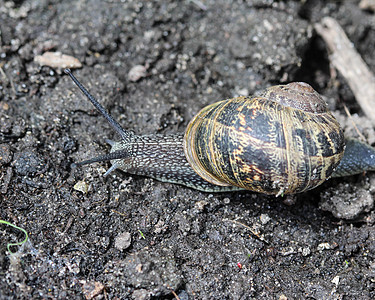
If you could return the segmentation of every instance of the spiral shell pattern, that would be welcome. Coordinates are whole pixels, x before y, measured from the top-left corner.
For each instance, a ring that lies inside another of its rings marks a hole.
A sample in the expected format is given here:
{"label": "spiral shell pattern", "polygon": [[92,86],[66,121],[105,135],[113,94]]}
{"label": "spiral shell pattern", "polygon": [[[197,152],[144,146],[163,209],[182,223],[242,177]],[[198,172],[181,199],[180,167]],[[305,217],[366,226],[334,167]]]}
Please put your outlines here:
{"label": "spiral shell pattern", "polygon": [[316,187],[329,178],[339,163],[343,155],[345,142],[342,130],[338,122],[328,110],[324,100],[312,87],[305,83],[290,83],[292,84],[271,87],[257,97],[239,97],[215,103],[202,109],[189,124],[186,130],[184,138],[184,149],[186,158],[193,169],[204,179],[214,184],[224,186],[234,186],[261,193],[280,195],[302,192]]}

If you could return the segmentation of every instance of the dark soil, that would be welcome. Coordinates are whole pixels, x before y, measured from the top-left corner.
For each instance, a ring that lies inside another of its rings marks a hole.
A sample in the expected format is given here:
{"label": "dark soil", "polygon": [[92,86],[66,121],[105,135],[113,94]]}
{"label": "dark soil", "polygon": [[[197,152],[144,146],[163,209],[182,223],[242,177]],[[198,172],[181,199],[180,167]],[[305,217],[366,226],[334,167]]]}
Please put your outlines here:
{"label": "dark soil", "polygon": [[[313,24],[326,15],[336,18],[371,69],[375,72],[375,25],[373,12],[360,10],[357,1],[246,1],[200,0],[207,8],[202,10],[194,1],[47,1],[0,1],[0,218],[29,231],[30,239],[22,248],[11,247],[16,254],[10,255],[6,243],[24,239],[22,232],[0,223],[0,299],[31,298],[56,299],[68,298],[143,299],[375,299],[375,239],[373,202],[375,175],[371,173],[327,181],[323,186],[295,197],[296,203],[288,207],[283,199],[246,192],[211,194],[116,171],[104,179],[103,174],[110,164],[103,163],[71,169],[71,163],[109,152],[105,139],[118,139],[114,131],[61,71],[34,63],[34,57],[48,51],[60,52],[77,58],[84,67],[73,72],[124,127],[140,134],[182,132],[192,116],[207,104],[241,94],[252,94],[269,85],[294,81],[306,81],[324,95],[348,136],[357,136],[353,124],[344,111],[344,104],[348,107],[359,130],[371,144],[375,142],[374,126],[364,116],[343,78],[331,69],[324,43],[313,30]],[[129,80],[129,72],[136,64],[147,67],[146,75],[135,82]],[[77,182],[87,189],[87,193],[77,190]]]}

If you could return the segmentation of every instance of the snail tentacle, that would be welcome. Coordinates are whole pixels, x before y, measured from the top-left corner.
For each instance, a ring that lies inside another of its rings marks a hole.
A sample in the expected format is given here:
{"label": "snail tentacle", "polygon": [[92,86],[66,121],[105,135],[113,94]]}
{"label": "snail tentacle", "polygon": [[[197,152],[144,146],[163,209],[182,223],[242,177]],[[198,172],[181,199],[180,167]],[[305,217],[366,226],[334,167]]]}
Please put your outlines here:
{"label": "snail tentacle", "polygon": [[119,134],[123,140],[129,141],[132,136],[132,132],[126,130],[115,120],[113,118],[106,110],[88,91],[78,80],[71,72],[71,70],[67,68],[64,71],[73,81],[82,92],[89,100],[94,106],[106,119],[115,131],[119,133]]}
{"label": "snail tentacle", "polygon": [[105,177],[107,176],[119,167],[119,164],[115,163],[113,164],[112,164],[110,168],[107,170],[103,176]]}

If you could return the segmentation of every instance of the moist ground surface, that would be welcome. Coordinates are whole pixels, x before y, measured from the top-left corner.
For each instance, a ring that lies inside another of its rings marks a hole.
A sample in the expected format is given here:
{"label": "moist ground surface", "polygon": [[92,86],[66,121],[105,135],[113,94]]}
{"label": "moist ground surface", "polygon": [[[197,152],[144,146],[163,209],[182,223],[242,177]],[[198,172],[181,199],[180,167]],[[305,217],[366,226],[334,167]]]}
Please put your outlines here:
{"label": "moist ground surface", "polygon": [[[23,228],[29,233],[29,241],[11,256],[6,243],[23,240],[22,232],[0,223],[0,299],[50,298],[145,299],[367,299],[375,299],[375,239],[373,201],[375,175],[371,173],[328,181],[321,187],[294,197],[295,204],[288,206],[283,199],[247,192],[211,194],[116,171],[104,179],[103,174],[110,164],[102,163],[71,169],[71,163],[109,152],[105,139],[118,140],[116,134],[59,68],[38,65],[33,59],[47,51],[60,52],[77,58],[83,66],[73,72],[125,128],[140,134],[183,132],[190,119],[206,104],[240,95],[250,95],[270,85],[295,81],[306,81],[323,95],[345,130],[347,136],[357,136],[353,121],[371,145],[375,142],[373,125],[364,115],[343,78],[330,67],[325,45],[313,30],[313,25],[326,15],[337,19],[371,70],[375,71],[375,21],[373,12],[361,10],[357,1],[113,1],[0,1],[0,218]],[[140,64],[145,72],[136,73],[131,68]],[[349,120],[344,110],[344,103],[354,117]]]}

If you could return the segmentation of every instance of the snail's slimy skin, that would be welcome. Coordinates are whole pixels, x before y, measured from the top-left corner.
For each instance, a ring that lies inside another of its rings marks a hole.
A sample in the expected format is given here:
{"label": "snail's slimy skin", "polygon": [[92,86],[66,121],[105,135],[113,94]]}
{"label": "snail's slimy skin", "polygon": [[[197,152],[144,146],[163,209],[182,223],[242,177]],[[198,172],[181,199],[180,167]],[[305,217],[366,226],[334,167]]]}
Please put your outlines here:
{"label": "snail's slimy skin", "polygon": [[343,157],[338,166],[332,175],[332,177],[338,177],[349,176],[362,173],[368,171],[375,171],[375,149],[369,145],[356,139],[350,139],[349,137],[346,141],[346,146]]}
{"label": "snail's slimy skin", "polygon": [[218,186],[210,183],[198,175],[192,168],[185,157],[183,149],[183,134],[176,134],[167,136],[159,135],[154,135],[134,136],[134,140],[128,143],[122,141],[116,142],[112,145],[111,153],[122,152],[125,158],[111,160],[112,166],[110,170],[119,169],[127,173],[151,177],[160,181],[184,185],[201,191],[210,192],[221,192],[239,190],[240,188],[232,186]]}

